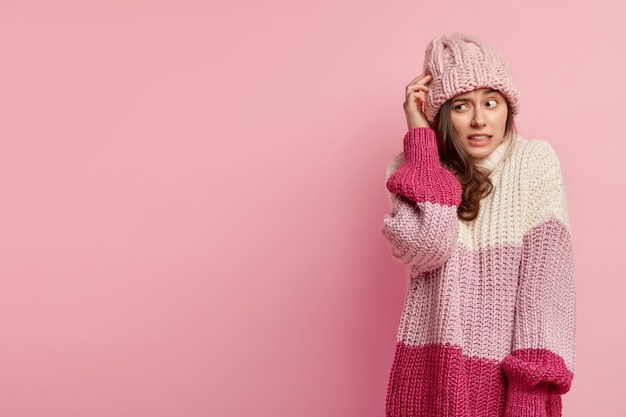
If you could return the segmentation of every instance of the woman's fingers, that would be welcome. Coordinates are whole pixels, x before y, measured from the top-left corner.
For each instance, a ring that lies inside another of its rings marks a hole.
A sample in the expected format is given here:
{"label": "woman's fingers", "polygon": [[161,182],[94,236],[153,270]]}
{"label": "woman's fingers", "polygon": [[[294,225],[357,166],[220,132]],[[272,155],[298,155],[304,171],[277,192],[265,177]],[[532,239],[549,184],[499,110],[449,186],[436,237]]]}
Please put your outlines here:
{"label": "woman's fingers", "polygon": [[422,74],[411,81],[406,87],[405,94],[408,100],[410,94],[422,92],[425,94],[428,93],[429,89],[427,85],[429,81],[433,78],[429,75]]}
{"label": "woman's fingers", "polygon": [[430,75],[422,74],[415,78],[406,86],[405,97],[405,101],[403,105],[407,121],[407,125],[409,129],[417,127],[429,127],[429,124],[423,112],[423,106],[426,101],[426,96],[429,91],[427,84],[431,81],[432,77]]}
{"label": "woman's fingers", "polygon": [[427,86],[421,85],[411,87],[407,87],[407,90],[405,100],[405,106],[411,103],[415,103],[417,106],[416,110],[421,110],[421,106],[426,100],[426,95],[429,90]]}
{"label": "woman's fingers", "polygon": [[418,84],[418,85],[407,86],[406,91],[406,95],[408,96],[413,93],[419,93],[421,92],[426,93],[430,90],[427,86]]}

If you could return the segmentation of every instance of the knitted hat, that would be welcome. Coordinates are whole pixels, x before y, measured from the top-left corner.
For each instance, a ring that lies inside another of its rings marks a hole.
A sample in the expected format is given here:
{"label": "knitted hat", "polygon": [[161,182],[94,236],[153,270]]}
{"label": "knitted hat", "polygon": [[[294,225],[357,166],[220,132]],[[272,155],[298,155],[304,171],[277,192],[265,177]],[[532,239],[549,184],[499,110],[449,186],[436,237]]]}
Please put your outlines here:
{"label": "knitted hat", "polygon": [[478,39],[467,35],[456,33],[449,33],[434,38],[426,49],[424,65],[424,72],[432,76],[425,106],[425,114],[428,120],[432,123],[438,111],[445,101],[459,94],[482,88],[493,88],[505,96],[510,106],[513,115],[517,114],[519,107],[519,94],[503,54],[498,50]]}

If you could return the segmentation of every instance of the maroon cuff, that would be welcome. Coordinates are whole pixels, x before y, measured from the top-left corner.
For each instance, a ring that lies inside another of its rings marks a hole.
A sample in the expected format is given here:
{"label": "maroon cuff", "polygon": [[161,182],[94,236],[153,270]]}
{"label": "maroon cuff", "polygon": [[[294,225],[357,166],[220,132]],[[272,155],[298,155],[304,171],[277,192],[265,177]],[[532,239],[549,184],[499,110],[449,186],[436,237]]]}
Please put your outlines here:
{"label": "maroon cuff", "polygon": [[415,166],[420,166],[426,164],[440,166],[436,135],[433,129],[427,128],[416,128],[408,131],[405,136],[403,142],[405,163]]}
{"label": "maroon cuff", "polygon": [[404,196],[415,202],[428,202],[457,207],[461,200],[461,187],[458,181],[450,171],[442,167],[440,163],[435,132],[429,128],[417,128],[409,131],[404,137],[404,159],[400,168],[392,174],[387,182],[387,187],[390,192]]}
{"label": "maroon cuff", "polygon": [[569,391],[573,377],[573,373],[568,369],[563,359],[558,355],[546,349],[519,349],[504,358],[502,365],[508,380],[517,384],[522,387],[531,388],[544,382],[548,382],[556,393],[563,394]]}
{"label": "maroon cuff", "polygon": [[504,417],[561,417],[562,413],[562,404],[561,395],[553,392],[549,383],[541,383],[529,388],[515,381],[510,381],[508,387],[506,405]]}
{"label": "maroon cuff", "polygon": [[546,349],[521,349],[513,352],[504,359],[502,366],[508,381],[507,403],[505,417],[561,417],[561,395],[567,392],[570,388],[573,377],[573,373],[569,370],[560,356]]}

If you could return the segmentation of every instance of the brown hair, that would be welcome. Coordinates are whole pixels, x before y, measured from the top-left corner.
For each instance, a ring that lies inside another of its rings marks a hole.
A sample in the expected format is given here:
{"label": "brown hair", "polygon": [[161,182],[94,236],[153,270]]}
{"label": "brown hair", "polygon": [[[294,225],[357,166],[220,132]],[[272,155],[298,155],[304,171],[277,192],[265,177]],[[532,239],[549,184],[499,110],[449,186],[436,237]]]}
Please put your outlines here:
{"label": "brown hair", "polygon": [[[434,120],[433,126],[437,134],[438,149],[442,165],[453,173],[460,182],[462,189],[462,200],[457,209],[457,214],[462,220],[471,221],[477,218],[480,206],[480,200],[490,194],[494,188],[489,176],[489,172],[477,166],[474,160],[465,150],[455,134],[451,119],[451,100],[447,100],[441,107]],[[511,109],[507,101],[508,114],[504,134],[505,139],[515,131],[515,127]]]}

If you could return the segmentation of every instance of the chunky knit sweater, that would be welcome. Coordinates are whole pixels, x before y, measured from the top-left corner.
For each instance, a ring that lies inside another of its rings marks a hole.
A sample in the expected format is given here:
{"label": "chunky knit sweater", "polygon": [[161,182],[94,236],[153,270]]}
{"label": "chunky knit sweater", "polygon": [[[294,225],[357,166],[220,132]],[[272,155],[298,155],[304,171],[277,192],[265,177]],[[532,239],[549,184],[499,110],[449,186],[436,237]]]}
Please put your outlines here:
{"label": "chunky knit sweater", "polygon": [[410,283],[399,330],[396,352],[390,376],[387,398],[387,416],[426,417],[552,417],[561,415],[561,395],[569,390],[574,370],[575,296],[571,242],[563,181],[558,159],[548,142],[526,140],[518,136],[506,140],[478,164],[490,172],[494,190],[481,201],[477,219],[467,222],[457,218],[457,207],[461,198],[461,186],[452,173],[440,165],[434,130],[425,128],[409,130],[404,140],[404,152],[390,164],[387,188],[392,193],[393,211],[384,218],[383,233],[390,244],[392,255],[408,267]]}

